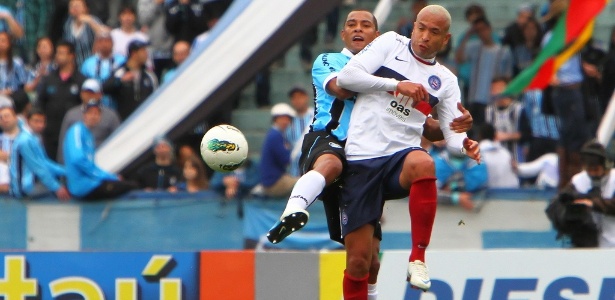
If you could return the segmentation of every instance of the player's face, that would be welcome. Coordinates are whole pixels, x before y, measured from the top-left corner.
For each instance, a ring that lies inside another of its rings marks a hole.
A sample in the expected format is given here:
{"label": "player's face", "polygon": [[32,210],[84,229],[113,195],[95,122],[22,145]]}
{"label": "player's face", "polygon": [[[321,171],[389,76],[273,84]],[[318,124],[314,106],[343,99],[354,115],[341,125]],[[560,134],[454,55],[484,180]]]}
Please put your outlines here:
{"label": "player's face", "polygon": [[351,11],[349,14],[345,22],[343,30],[341,32],[341,37],[346,48],[355,54],[362,50],[366,46],[374,40],[379,34],[379,32],[376,28],[373,15],[367,11]]}
{"label": "player's face", "polygon": [[433,58],[448,42],[450,38],[450,34],[448,31],[448,25],[445,17],[437,14],[426,12],[427,13],[420,14],[415,23],[411,39],[412,50],[413,50],[415,54],[422,58]]}

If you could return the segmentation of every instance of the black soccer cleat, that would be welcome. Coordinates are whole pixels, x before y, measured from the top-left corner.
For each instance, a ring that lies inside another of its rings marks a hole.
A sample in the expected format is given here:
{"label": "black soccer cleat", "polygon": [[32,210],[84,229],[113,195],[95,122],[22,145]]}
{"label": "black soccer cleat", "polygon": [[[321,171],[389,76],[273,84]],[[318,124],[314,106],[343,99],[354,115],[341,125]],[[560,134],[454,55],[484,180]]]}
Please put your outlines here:
{"label": "black soccer cleat", "polygon": [[272,227],[269,231],[267,235],[268,240],[272,243],[275,244],[279,243],[292,233],[302,228],[306,225],[309,218],[309,213],[304,210],[289,213],[285,216]]}

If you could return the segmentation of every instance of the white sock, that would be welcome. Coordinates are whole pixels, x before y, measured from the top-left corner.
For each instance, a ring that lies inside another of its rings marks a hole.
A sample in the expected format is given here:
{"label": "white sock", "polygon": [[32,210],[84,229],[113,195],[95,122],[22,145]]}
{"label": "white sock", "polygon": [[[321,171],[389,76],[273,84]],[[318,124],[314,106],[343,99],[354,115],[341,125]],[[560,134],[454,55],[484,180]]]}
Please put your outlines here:
{"label": "white sock", "polygon": [[326,183],[324,176],[316,171],[312,170],[301,176],[294,186],[286,206],[286,210],[293,209],[306,209],[313,203],[324,188]]}
{"label": "white sock", "polygon": [[376,283],[374,284],[368,284],[368,300],[377,300],[378,291],[377,290],[377,285]]}

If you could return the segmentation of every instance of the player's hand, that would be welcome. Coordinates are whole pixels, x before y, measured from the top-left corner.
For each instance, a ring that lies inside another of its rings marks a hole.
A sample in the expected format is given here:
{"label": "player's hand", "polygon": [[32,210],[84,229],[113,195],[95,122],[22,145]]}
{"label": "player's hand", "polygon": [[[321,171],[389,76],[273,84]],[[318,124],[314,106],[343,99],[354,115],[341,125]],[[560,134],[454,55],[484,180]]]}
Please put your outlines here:
{"label": "player's hand", "polygon": [[413,107],[419,101],[424,101],[429,102],[429,94],[425,87],[420,84],[412,82],[405,80],[398,83],[396,91],[396,94],[401,94],[410,98],[413,103]]}
{"label": "player's hand", "polygon": [[473,123],[473,119],[469,111],[459,102],[458,101],[457,106],[458,110],[463,113],[462,116],[456,118],[449,124],[451,129],[452,130],[457,133],[463,133],[469,131],[472,127]]}
{"label": "player's hand", "polygon": [[410,81],[405,80],[398,83],[396,91],[394,92],[394,96],[397,98],[399,103],[404,106],[407,106],[408,102],[411,102],[410,106],[424,114],[426,116],[428,116],[432,109],[432,107],[429,102],[429,94],[425,87],[420,84],[410,82]]}
{"label": "player's hand", "polygon": [[55,193],[56,196],[60,201],[65,202],[69,201],[71,197],[70,194],[66,188],[67,187],[61,186]]}
{"label": "player's hand", "polygon": [[474,160],[479,164],[480,164],[481,160],[480,150],[478,144],[478,142],[470,139],[466,137],[463,142],[463,146],[465,150],[467,156]]}

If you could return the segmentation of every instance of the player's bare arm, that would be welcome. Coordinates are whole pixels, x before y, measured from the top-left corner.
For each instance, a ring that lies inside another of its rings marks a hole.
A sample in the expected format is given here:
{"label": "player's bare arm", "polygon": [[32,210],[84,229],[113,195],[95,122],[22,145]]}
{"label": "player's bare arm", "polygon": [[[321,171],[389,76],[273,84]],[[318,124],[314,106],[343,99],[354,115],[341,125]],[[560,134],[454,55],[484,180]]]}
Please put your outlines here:
{"label": "player's bare arm", "polygon": [[330,95],[334,95],[338,100],[342,100],[350,98],[356,95],[356,93],[340,87],[337,84],[337,78],[330,79],[326,86],[327,91]]}
{"label": "player's bare arm", "polygon": [[[469,131],[472,127],[473,123],[473,119],[471,115],[467,109],[459,102],[457,104],[458,111],[462,112],[462,115],[454,119],[449,125],[452,130],[457,133],[463,133]],[[423,136],[432,142],[443,140],[444,138],[443,132],[441,130],[439,121],[433,118],[427,118],[425,123],[423,127]]]}

